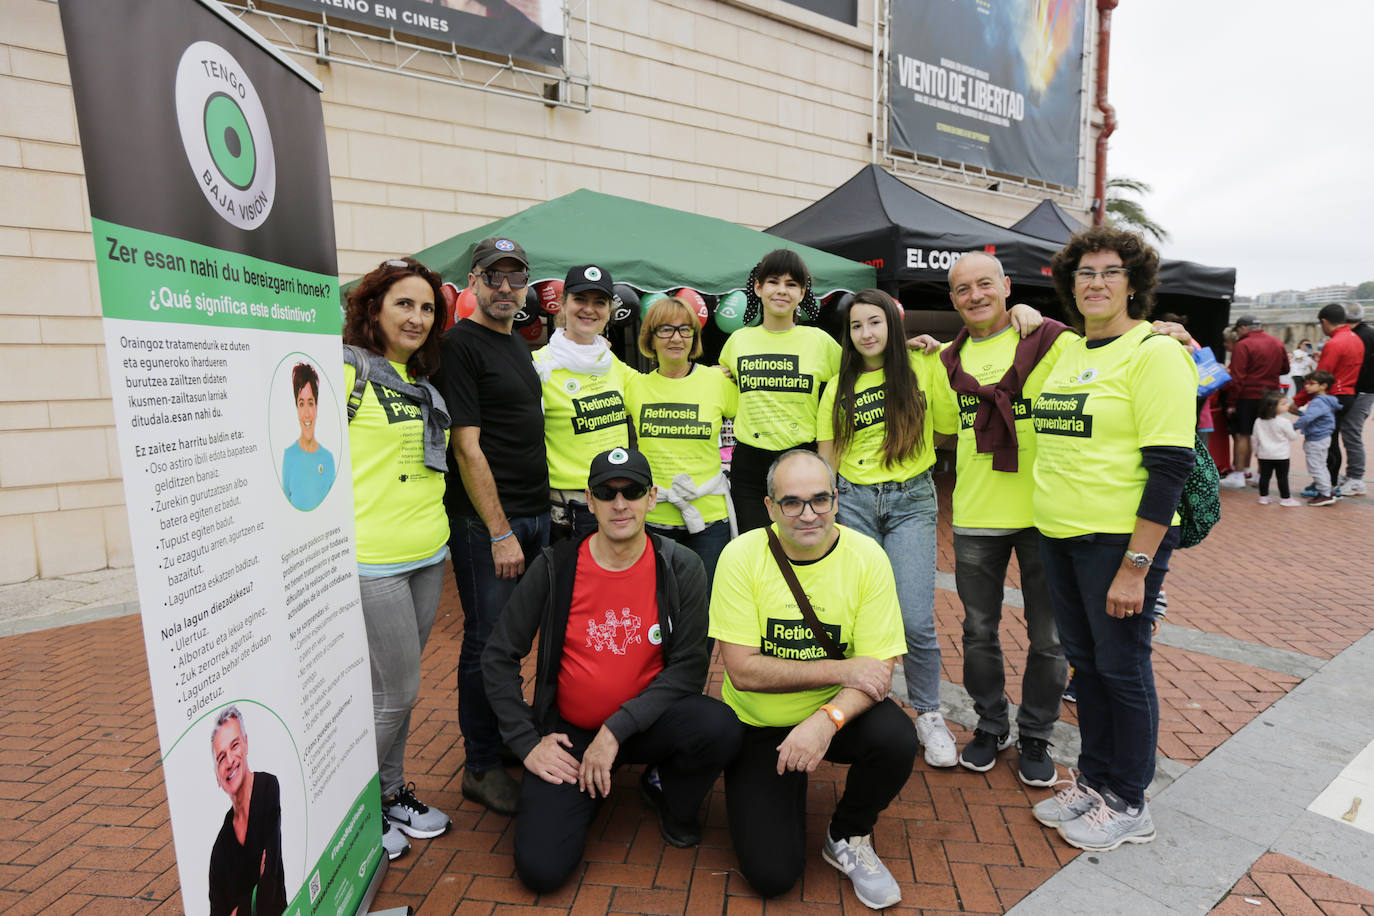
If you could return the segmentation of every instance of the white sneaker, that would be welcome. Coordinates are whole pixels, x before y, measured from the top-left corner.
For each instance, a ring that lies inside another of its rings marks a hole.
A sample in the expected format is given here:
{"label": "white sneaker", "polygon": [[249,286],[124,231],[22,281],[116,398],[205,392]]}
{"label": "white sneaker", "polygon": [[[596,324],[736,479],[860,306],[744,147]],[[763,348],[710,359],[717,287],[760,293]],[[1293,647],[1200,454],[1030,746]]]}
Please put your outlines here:
{"label": "white sneaker", "polygon": [[1347,496],[1363,496],[1367,495],[1366,482],[1362,479],[1356,480],[1348,480],[1340,486],[1343,494]]}
{"label": "white sneaker", "polygon": [[918,715],[915,723],[919,741],[924,748],[924,757],[929,766],[941,768],[952,767],[956,765],[958,757],[955,741],[940,712],[933,711]]}
{"label": "white sneaker", "polygon": [[1246,485],[1246,479],[1243,473],[1236,471],[1222,477],[1219,483],[1219,487],[1225,489],[1244,489]]}

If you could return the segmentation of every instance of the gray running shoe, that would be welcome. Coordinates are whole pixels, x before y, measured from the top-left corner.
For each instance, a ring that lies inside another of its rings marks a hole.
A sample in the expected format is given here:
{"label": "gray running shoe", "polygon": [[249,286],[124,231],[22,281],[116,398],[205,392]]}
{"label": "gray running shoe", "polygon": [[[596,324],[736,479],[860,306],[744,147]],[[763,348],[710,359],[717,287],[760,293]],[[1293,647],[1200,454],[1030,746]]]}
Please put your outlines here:
{"label": "gray running shoe", "polygon": [[1155,839],[1156,833],[1146,802],[1133,811],[1107,789],[1102,792],[1103,801],[1081,817],[1061,823],[1058,828],[1060,835],[1071,845],[1084,850],[1102,852],[1114,850],[1124,843],[1147,844]]}
{"label": "gray running shoe", "polygon": [[846,839],[831,840],[827,831],[826,841],[822,850],[822,857],[830,864],[851,878],[858,900],[871,909],[882,909],[900,902],[901,894],[899,886],[886,867],[877,856],[873,848],[871,835],[850,837]]}
{"label": "gray running shoe", "polygon": [[416,798],[414,791],[414,783],[409,783],[397,792],[395,796],[383,799],[382,808],[384,815],[402,832],[414,838],[432,838],[440,835],[448,829],[451,819],[442,812],[428,806]]}
{"label": "gray running shoe", "polygon": [[1079,818],[1093,808],[1101,803],[1101,795],[1080,782],[1077,772],[1070,768],[1068,779],[1061,780],[1055,785],[1063,787],[1055,795],[1036,804],[1033,808],[1033,816],[1042,824],[1048,827],[1056,828],[1069,821]]}
{"label": "gray running shoe", "polygon": [[388,860],[395,860],[408,851],[411,845],[407,839],[392,823],[389,819],[384,816],[382,828],[382,844]]}

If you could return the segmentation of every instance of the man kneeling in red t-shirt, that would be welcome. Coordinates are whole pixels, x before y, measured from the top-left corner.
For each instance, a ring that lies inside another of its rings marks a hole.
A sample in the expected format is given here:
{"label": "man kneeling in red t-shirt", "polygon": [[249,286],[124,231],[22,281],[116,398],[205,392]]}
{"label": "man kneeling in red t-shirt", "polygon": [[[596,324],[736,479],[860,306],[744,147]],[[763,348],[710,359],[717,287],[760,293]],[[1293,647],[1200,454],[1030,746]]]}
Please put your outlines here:
{"label": "man kneeling in red t-shirt", "polygon": [[[591,465],[586,496],[600,527],[593,534],[543,549],[502,611],[482,658],[485,685],[505,742],[526,766],[516,817],[514,852],[517,875],[534,892],[548,892],[562,885],[581,862],[588,827],[611,788],[611,771],[618,761],[647,764],[639,785],[642,797],[657,813],[661,833],[669,844],[683,848],[700,842],[699,809],[707,792],[740,746],[742,728],[731,709],[701,692],[707,676],[707,589],[702,563],[693,551],[644,531],[644,519],[657,497],[648,460],[634,449],[616,448],[596,456]],[[540,632],[533,707],[522,695],[520,666]]]}

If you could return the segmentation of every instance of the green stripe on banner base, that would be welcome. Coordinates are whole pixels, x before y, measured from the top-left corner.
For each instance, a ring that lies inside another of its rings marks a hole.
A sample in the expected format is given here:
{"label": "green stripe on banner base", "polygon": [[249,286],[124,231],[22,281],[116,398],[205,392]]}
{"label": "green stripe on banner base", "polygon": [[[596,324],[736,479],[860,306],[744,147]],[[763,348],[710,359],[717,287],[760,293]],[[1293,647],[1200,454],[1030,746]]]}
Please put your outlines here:
{"label": "green stripe on banner base", "polygon": [[381,843],[380,781],[378,775],[373,775],[341,820],[338,828],[314,867],[307,874],[305,883],[287,909],[285,916],[313,916],[317,914],[355,914],[384,853]]}

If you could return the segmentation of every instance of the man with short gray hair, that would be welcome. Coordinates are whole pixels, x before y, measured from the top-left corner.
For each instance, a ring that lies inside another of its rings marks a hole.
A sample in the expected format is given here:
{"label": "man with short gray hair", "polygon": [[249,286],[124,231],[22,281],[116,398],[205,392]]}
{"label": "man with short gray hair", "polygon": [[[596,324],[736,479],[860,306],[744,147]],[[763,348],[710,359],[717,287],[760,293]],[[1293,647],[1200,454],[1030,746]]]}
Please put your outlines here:
{"label": "man with short gray hair", "polygon": [[1355,396],[1350,408],[1340,427],[1340,434],[1346,445],[1347,479],[1341,486],[1342,494],[1348,496],[1364,496],[1367,492],[1364,478],[1366,467],[1366,456],[1363,438],[1364,426],[1374,404],[1374,328],[1364,321],[1365,309],[1360,303],[1352,303],[1347,306],[1347,314],[1352,323],[1351,330],[1364,344],[1364,359],[1355,386]]}
{"label": "man with short gray hair", "polygon": [[232,704],[219,713],[210,737],[217,782],[232,801],[212,848],[209,867],[209,899],[211,916],[252,913],[261,916],[281,916],[287,905],[282,858],[280,785],[273,773],[251,771],[246,760],[248,743],[241,712]]}

